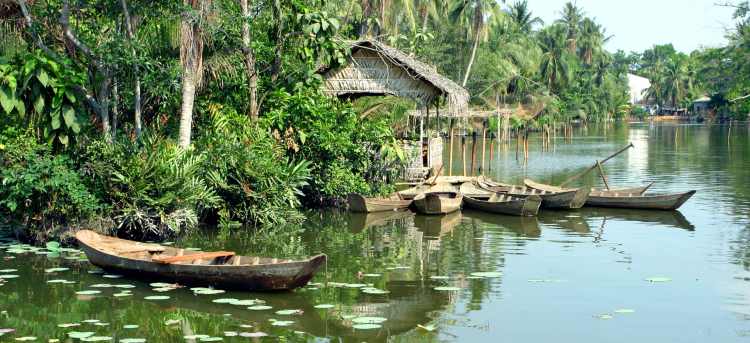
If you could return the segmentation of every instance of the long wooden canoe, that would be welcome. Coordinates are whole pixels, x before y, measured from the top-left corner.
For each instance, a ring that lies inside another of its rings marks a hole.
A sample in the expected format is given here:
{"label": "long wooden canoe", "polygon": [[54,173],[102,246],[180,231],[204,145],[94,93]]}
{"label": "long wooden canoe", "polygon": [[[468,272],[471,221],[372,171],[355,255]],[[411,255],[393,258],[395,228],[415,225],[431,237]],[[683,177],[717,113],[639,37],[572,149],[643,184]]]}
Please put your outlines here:
{"label": "long wooden canoe", "polygon": [[348,201],[349,209],[354,212],[367,213],[390,211],[408,208],[411,204],[413,200],[404,200],[397,192],[386,198],[365,197],[359,194],[354,193],[348,195]]}
{"label": "long wooden canoe", "polygon": [[516,197],[506,194],[490,192],[479,187],[476,182],[467,182],[461,185],[460,190],[464,197],[464,204],[469,208],[492,213],[520,216],[537,216],[541,203],[541,198],[537,196],[521,197]]}
{"label": "long wooden canoe", "polygon": [[[528,187],[540,190],[544,190],[550,192],[557,192],[574,190],[577,188],[563,188],[556,186],[540,183],[529,179],[525,179],[524,184]],[[652,185],[653,187],[654,182],[652,182],[645,186],[640,187],[626,188],[622,188],[609,190],[591,189],[590,198],[594,192],[600,192],[604,191],[608,192],[627,193],[631,193],[641,195],[647,191]]]}
{"label": "long wooden canoe", "polygon": [[647,209],[658,210],[676,210],[696,193],[695,189],[684,193],[646,195],[634,193],[619,193],[615,191],[592,191],[591,195],[587,201],[585,206],[612,208]]}
{"label": "long wooden canoe", "polygon": [[224,289],[233,289],[247,291],[274,291],[289,290],[305,286],[312,278],[314,274],[326,260],[326,256],[321,254],[302,261],[236,255],[232,252],[199,252],[154,244],[143,243],[106,236],[87,230],[76,232],[76,238],[91,263],[106,270],[149,280],[170,281],[188,285],[202,285],[213,286]]}
{"label": "long wooden canoe", "polygon": [[431,191],[431,192],[421,194],[414,198],[414,202],[413,203],[418,213],[430,215],[435,215],[446,214],[460,210],[463,200],[463,196],[457,192],[435,192]]}
{"label": "long wooden canoe", "polygon": [[[693,195],[696,191],[691,191],[683,193],[669,194],[654,194],[646,195],[645,192],[654,184],[653,182],[645,186],[632,188],[627,188],[607,190],[592,190],[589,195],[585,205],[591,207],[619,208],[642,209],[673,210],[677,209]],[[527,179],[524,183],[530,187],[545,190],[564,190],[566,189],[554,186],[537,183]]]}
{"label": "long wooden canoe", "polygon": [[490,191],[500,193],[505,193],[517,197],[526,197],[534,195],[541,197],[542,201],[541,208],[554,209],[572,209],[581,208],[585,203],[591,189],[584,188],[555,192],[535,189],[529,187],[504,184],[494,182],[486,178],[480,177],[477,182],[480,188]]}
{"label": "long wooden canoe", "polygon": [[469,208],[492,213],[519,216],[537,216],[542,201],[539,196],[531,196],[524,198],[515,197],[508,195],[495,193],[488,199],[475,198],[467,196],[464,197],[464,204]]}

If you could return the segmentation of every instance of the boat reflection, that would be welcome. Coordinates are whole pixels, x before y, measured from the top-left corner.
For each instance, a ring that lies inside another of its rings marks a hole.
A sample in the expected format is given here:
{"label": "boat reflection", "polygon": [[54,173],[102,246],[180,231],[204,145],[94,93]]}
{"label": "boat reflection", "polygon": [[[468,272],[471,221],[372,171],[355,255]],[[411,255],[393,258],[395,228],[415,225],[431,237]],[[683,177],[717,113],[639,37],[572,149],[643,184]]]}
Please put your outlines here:
{"label": "boat reflection", "polygon": [[694,231],[695,227],[680,211],[653,211],[643,210],[621,209],[593,208],[585,208],[579,211],[582,217],[594,220],[601,220],[601,218],[621,220],[652,224],[681,229],[689,231]]}
{"label": "boat reflection", "polygon": [[415,216],[411,211],[386,211],[385,212],[367,213],[362,213],[348,212],[348,227],[352,233],[358,233],[370,227],[382,226],[398,222],[399,223],[407,219]]}
{"label": "boat reflection", "polygon": [[469,218],[478,222],[505,229],[510,231],[518,235],[529,238],[539,238],[541,235],[541,231],[537,217],[528,217],[508,216],[488,213],[479,211],[469,210],[464,210],[463,213],[466,218]]}
{"label": "boat reflection", "polygon": [[438,216],[416,215],[414,219],[414,224],[425,236],[432,237],[440,237],[450,232],[461,223],[462,217],[462,213],[459,211]]}
{"label": "boat reflection", "polygon": [[540,213],[538,217],[540,222],[544,225],[550,227],[558,227],[575,234],[582,235],[586,235],[590,233],[591,229],[588,222],[588,219],[584,212],[580,211],[572,211],[568,212],[558,211],[545,211]]}

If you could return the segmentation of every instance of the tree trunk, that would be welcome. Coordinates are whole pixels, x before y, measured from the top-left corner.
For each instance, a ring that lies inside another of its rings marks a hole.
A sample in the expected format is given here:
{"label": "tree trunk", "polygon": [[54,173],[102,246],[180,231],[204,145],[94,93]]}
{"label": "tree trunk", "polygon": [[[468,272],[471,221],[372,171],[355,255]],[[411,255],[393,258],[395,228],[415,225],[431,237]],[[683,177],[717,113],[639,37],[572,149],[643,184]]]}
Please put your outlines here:
{"label": "tree trunk", "polygon": [[464,77],[462,84],[463,87],[466,87],[471,70],[476,56],[476,54],[479,44],[481,38],[479,32],[476,32],[476,37],[473,46],[470,58]]}
{"label": "tree trunk", "polygon": [[[135,80],[134,91],[134,122],[136,138],[140,138],[142,131],[142,120],[141,85],[139,75],[139,69],[137,63],[133,63],[133,76]],[[131,17],[127,5],[126,0],[120,0],[121,5],[123,12],[125,25],[128,38],[132,43],[134,39],[134,36]],[[135,60],[136,57],[136,52],[134,47],[131,52]]]}
{"label": "tree trunk", "polygon": [[98,103],[101,105],[101,111],[100,116],[102,127],[102,132],[104,135],[106,140],[110,142],[112,141],[111,132],[110,118],[109,111],[109,104],[112,81],[111,75],[107,72],[103,74],[103,78],[100,84],[99,90],[97,96]]}
{"label": "tree trunk", "polygon": [[256,70],[254,52],[252,46],[252,39],[250,25],[250,6],[253,4],[247,0],[240,0],[243,20],[242,25],[242,49],[245,56],[246,73],[247,75],[249,98],[248,114],[253,120],[257,120],[258,116],[257,89],[258,77]]}
{"label": "tree trunk", "polygon": [[119,117],[119,111],[118,107],[119,101],[119,96],[118,83],[116,78],[113,82],[112,91],[112,101],[111,136],[114,141],[116,138],[117,129]]}
{"label": "tree trunk", "polygon": [[[196,88],[200,76],[203,46],[201,38],[201,30],[198,18],[193,18],[191,13],[183,13],[181,25],[181,44],[180,53],[182,68],[182,101],[179,131],[179,145],[183,148],[189,148],[191,141],[192,119]],[[204,7],[203,0],[183,0],[183,4],[192,8],[200,16],[204,15]]]}
{"label": "tree trunk", "polygon": [[369,32],[368,21],[371,15],[372,7],[370,1],[372,0],[362,0],[362,20],[359,27],[359,37],[362,38],[366,36]]}

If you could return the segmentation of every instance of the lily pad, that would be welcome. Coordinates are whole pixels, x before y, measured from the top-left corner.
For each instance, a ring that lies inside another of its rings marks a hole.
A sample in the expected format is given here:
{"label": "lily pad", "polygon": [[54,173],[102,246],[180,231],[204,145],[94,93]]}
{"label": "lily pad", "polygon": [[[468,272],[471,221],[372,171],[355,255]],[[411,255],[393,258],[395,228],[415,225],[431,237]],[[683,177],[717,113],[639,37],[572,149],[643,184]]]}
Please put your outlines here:
{"label": "lily pad", "polygon": [[239,301],[238,299],[232,298],[220,298],[212,300],[213,303],[217,303],[222,304],[226,303],[231,304],[231,303]]}
{"label": "lily pad", "polygon": [[175,290],[177,288],[167,287],[163,287],[159,288],[154,288],[153,291],[158,292],[166,292]]}
{"label": "lily pad", "polygon": [[0,269],[0,274],[13,273],[19,271],[16,269],[2,269],[1,271]]}
{"label": "lily pad", "polygon": [[100,320],[96,319],[88,319],[86,320],[81,321],[84,323],[92,324],[100,322]]}
{"label": "lily pad", "polygon": [[118,279],[123,277],[122,275],[114,274],[105,274],[101,277],[112,279]]}
{"label": "lily pad", "polygon": [[237,306],[250,306],[255,305],[260,303],[259,301],[255,299],[251,299],[241,300],[235,299],[234,301],[228,302],[229,304]]}
{"label": "lily pad", "polygon": [[23,336],[25,337],[20,337],[14,339],[17,341],[35,341],[37,338],[33,336]]}
{"label": "lily pad", "polygon": [[352,320],[353,323],[362,324],[379,324],[384,322],[387,321],[387,318],[381,317],[357,317],[353,319]]}
{"label": "lily pad", "polygon": [[382,275],[383,274],[373,273],[369,273],[367,274],[363,274],[363,277],[381,277]]}
{"label": "lily pad", "polygon": [[374,295],[381,295],[390,293],[390,292],[385,290],[374,288],[363,288],[361,291],[364,293]]}
{"label": "lily pad", "polygon": [[635,310],[633,309],[618,309],[614,311],[614,313],[621,314],[630,314],[635,313]]}
{"label": "lily pad", "polygon": [[147,296],[143,298],[146,300],[167,300],[171,298],[168,296],[156,295],[152,295],[154,296]]}
{"label": "lily pad", "polygon": [[174,285],[174,284],[158,282],[154,283],[151,283],[149,284],[150,286],[155,288],[168,287],[173,287]]}
{"label": "lily pad", "polygon": [[78,323],[64,323],[62,324],[58,324],[57,326],[61,328],[67,328],[79,326],[81,325]]}
{"label": "lily pad", "polygon": [[223,338],[219,337],[205,337],[207,338],[202,338],[198,341],[203,342],[210,342],[219,341],[223,341]]}
{"label": "lily pad", "polygon": [[472,276],[482,277],[487,278],[497,278],[502,276],[504,274],[501,272],[476,272],[469,274]]}
{"label": "lily pad", "polygon": [[320,305],[315,305],[314,308],[319,309],[327,309],[334,308],[335,306],[331,304],[318,304]]}
{"label": "lily pad", "polygon": [[430,279],[437,280],[449,280],[450,278],[449,276],[439,275],[435,276],[430,276]]}
{"label": "lily pad", "polygon": [[70,338],[79,339],[87,338],[92,336],[96,333],[92,332],[85,332],[71,331],[73,332],[68,332],[67,334]]}
{"label": "lily pad", "polygon": [[672,279],[667,277],[650,277],[644,280],[650,282],[655,283],[659,283],[668,282],[672,281]]}
{"label": "lily pad", "polygon": [[462,289],[458,287],[444,286],[440,286],[438,287],[434,287],[434,290],[439,291],[459,291]]}
{"label": "lily pad", "polygon": [[146,339],[142,338],[124,338],[117,341],[120,343],[145,343],[146,341]]}
{"label": "lily pad", "polygon": [[352,328],[356,330],[369,330],[382,328],[382,325],[378,324],[375,324],[368,323],[364,324],[358,324],[352,325]]}
{"label": "lily pad", "polygon": [[2,274],[4,275],[0,275],[0,279],[13,279],[21,277],[19,275],[11,274]]}
{"label": "lily pad", "polygon": [[102,292],[98,290],[82,290],[84,291],[80,291],[76,292],[76,294],[81,295],[92,295],[99,294]]}
{"label": "lily pad", "polygon": [[184,339],[189,340],[195,340],[205,338],[211,337],[207,335],[203,335],[199,334],[200,335],[187,335],[183,337]]}
{"label": "lily pad", "polygon": [[246,308],[249,310],[259,311],[264,310],[268,310],[272,309],[272,306],[262,305],[257,305],[248,307]]}
{"label": "lily pad", "polygon": [[417,327],[423,330],[431,332],[432,331],[436,330],[437,327],[436,326],[432,324],[424,325],[425,326],[421,325],[418,324]]}
{"label": "lily pad", "polygon": [[121,293],[116,293],[112,295],[115,297],[125,297],[132,296],[133,294],[129,292],[119,292]]}
{"label": "lily pad", "polygon": [[67,271],[69,270],[69,268],[61,267],[57,268],[51,268],[45,269],[45,273],[54,273],[58,272]]}
{"label": "lily pad", "polygon": [[264,337],[268,336],[268,334],[263,332],[243,332],[239,334],[239,336],[249,338],[255,338]]}
{"label": "lily pad", "polygon": [[127,325],[123,325],[123,329],[135,329],[139,328],[139,325],[129,324]]}
{"label": "lily pad", "polygon": [[95,288],[111,288],[114,286],[110,284],[95,284],[88,287]]}
{"label": "lily pad", "polygon": [[271,324],[273,326],[278,326],[282,327],[289,326],[295,323],[294,322],[294,321],[277,320],[273,320]]}
{"label": "lily pad", "polygon": [[281,310],[274,312],[278,315],[300,315],[304,313],[302,310],[296,309],[288,309],[284,310]]}

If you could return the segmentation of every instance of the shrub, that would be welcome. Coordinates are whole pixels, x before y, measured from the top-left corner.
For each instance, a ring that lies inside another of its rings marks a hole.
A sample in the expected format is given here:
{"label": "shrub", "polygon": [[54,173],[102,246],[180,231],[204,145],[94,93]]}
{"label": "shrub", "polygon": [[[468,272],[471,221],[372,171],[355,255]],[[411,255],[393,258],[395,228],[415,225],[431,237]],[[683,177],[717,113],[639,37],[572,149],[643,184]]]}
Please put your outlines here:
{"label": "shrub", "polygon": [[173,141],[154,134],[147,134],[136,144],[125,140],[115,144],[91,143],[87,153],[87,161],[82,169],[87,174],[91,174],[91,182],[98,188],[102,189],[102,195],[112,207],[112,213],[117,223],[117,229],[131,235],[148,235],[161,237],[195,227],[198,223],[198,216],[203,210],[216,208],[221,200],[203,178],[204,155],[191,150],[183,150]]}
{"label": "shrub", "polygon": [[65,155],[53,155],[49,146],[40,144],[30,135],[9,129],[0,134],[0,207],[0,212],[12,217],[20,219],[21,224],[30,230],[35,239],[42,240],[71,225],[91,217],[101,209],[100,201],[88,190],[72,161]]}
{"label": "shrub", "polygon": [[284,148],[268,134],[268,130],[262,130],[246,116],[229,109],[225,109],[218,105],[209,105],[209,113],[210,121],[200,135],[195,147],[205,154],[204,167],[207,182],[222,199],[222,209],[219,213],[224,223],[229,221],[265,225],[279,225],[302,220],[299,212],[301,189],[308,184],[310,163],[303,160],[296,161],[286,156]]}

